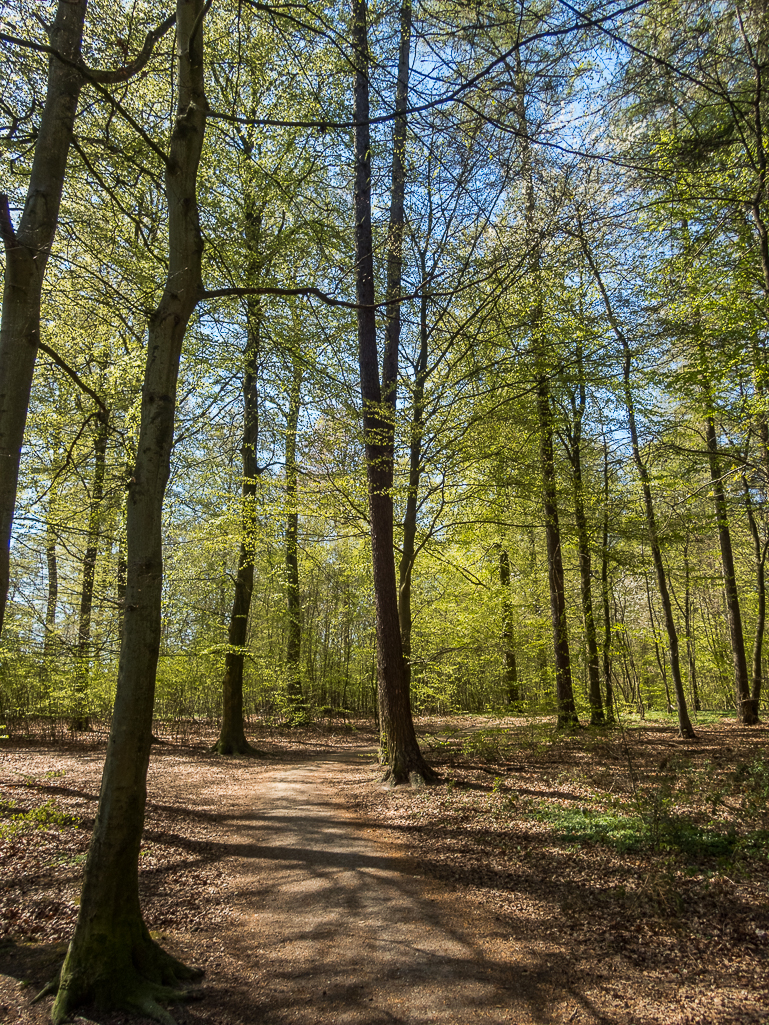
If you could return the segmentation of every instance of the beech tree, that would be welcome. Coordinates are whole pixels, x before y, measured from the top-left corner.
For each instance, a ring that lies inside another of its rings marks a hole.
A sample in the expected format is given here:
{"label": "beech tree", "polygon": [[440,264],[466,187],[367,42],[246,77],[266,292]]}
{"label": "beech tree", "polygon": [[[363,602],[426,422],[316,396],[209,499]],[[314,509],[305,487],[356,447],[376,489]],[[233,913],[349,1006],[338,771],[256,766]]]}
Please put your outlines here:
{"label": "beech tree", "polygon": [[126,597],[115,708],[102,780],[98,810],[85,870],[77,924],[60,974],[52,1016],[58,1024],[75,1008],[91,1000],[101,1007],[122,1008],[167,1022],[170,1018],[157,1001],[180,995],[173,983],[199,975],[170,956],[150,936],[139,905],[138,864],[146,797],[146,777],[150,753],[155,680],[160,639],[162,571],[162,505],[169,472],[181,347],[188,324],[202,293],[201,269],[202,245],[196,194],[197,173],[205,135],[207,104],[204,81],[204,19],[207,8],[202,0],[178,0],[176,9],[177,55],[177,112],[165,168],[169,244],[167,276],[162,300],[150,319],[139,440],[128,496]]}

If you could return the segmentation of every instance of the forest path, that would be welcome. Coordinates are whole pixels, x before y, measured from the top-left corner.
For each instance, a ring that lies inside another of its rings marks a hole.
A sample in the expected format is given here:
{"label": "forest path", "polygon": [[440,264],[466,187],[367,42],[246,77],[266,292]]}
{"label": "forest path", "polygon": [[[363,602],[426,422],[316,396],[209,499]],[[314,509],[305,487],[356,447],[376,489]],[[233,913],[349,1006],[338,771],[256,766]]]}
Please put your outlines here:
{"label": "forest path", "polygon": [[458,903],[448,886],[419,877],[419,866],[394,844],[382,842],[382,832],[356,820],[339,795],[339,786],[365,752],[346,751],[260,771],[249,797],[241,789],[217,832],[228,849],[223,864],[231,913],[209,945],[208,962],[221,951],[222,963],[212,962],[207,999],[184,1009],[179,1016],[189,1022],[211,1020],[212,1000],[222,999],[230,1017],[243,1022],[378,1025],[388,1023],[550,1022],[564,992],[555,995],[548,965],[533,966],[525,953],[517,949],[494,916]]}

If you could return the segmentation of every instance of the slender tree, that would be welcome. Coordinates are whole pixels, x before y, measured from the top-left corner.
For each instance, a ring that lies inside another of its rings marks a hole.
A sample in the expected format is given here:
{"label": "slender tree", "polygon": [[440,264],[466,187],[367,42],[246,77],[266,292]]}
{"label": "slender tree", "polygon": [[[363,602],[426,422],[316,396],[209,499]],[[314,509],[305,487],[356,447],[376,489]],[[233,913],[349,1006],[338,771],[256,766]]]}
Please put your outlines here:
{"label": "slender tree", "polygon": [[393,547],[393,503],[392,499],[395,383],[397,379],[397,349],[391,332],[384,373],[387,390],[383,397],[377,349],[371,205],[371,141],[370,137],[368,33],[366,0],[353,0],[352,38],[355,61],[354,104],[355,138],[355,255],[359,366],[365,443],[376,619],[379,710],[383,761],[387,764],[386,779],[393,783],[425,781],[434,775],[421,754],[414,729],[401,640]]}
{"label": "slender tree", "polygon": [[161,632],[163,498],[169,474],[180,355],[186,328],[202,293],[201,272],[202,243],[196,194],[197,173],[203,145],[208,107],[204,86],[203,22],[207,6],[203,0],[177,0],[177,109],[165,171],[169,239],[167,279],[160,303],[150,318],[139,435],[135,464],[128,494],[126,599],[116,698],[94,830],[86,864],[77,923],[61,973],[52,1015],[56,1025],[78,1006],[91,1001],[102,1007],[124,1009],[166,1022],[171,1020],[158,1001],[180,998],[174,983],[196,974],[161,949],[144,924],[139,900],[138,865],[146,798],[146,779],[150,752],[155,684]]}

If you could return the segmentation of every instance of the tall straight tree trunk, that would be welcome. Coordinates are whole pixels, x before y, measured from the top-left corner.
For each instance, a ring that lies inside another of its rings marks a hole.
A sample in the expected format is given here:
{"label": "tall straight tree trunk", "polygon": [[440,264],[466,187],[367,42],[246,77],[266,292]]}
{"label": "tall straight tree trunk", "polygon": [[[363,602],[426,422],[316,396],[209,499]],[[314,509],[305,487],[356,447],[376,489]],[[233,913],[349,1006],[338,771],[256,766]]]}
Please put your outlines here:
{"label": "tall straight tree trunk", "polygon": [[586,390],[584,381],[582,345],[577,343],[576,362],[579,374],[578,401],[572,393],[573,423],[568,454],[572,469],[574,506],[580,570],[580,585],[587,655],[589,701],[591,710],[591,726],[604,726],[605,720],[601,693],[599,659],[592,597],[591,560],[590,543],[584,505],[584,494],[581,457],[582,428],[586,406]]}
{"label": "tall straight tree trunk", "polygon": [[754,553],[754,564],[758,605],[755,633],[752,654],[752,669],[751,698],[755,715],[758,716],[762,689],[762,652],[766,618],[766,602],[765,565],[769,541],[762,544],[759,533],[752,501],[747,483],[743,478],[746,506]]}
{"label": "tall straight tree trunk", "polygon": [[47,574],[47,595],[44,644],[44,656],[48,657],[54,654],[56,646],[56,619],[58,599],[58,568],[55,536],[50,521],[50,507],[49,510],[49,521],[47,527],[46,550]]}
{"label": "tall straight tree trunk", "polygon": [[541,242],[536,222],[536,198],[534,185],[532,155],[526,107],[526,98],[521,57],[517,50],[516,97],[522,156],[522,170],[525,198],[526,243],[530,268],[535,280],[538,294],[536,304],[531,316],[532,352],[536,382],[535,394],[540,437],[539,450],[541,489],[547,552],[549,585],[556,679],[557,728],[571,728],[579,725],[573,692],[566,609],[565,590],[554,456],[554,431],[548,368],[548,346],[545,331],[542,303],[543,290],[540,279],[541,257]]}
{"label": "tall straight tree trunk", "polygon": [[[246,342],[242,386],[244,413],[241,453],[242,465],[241,508],[241,540],[235,584],[235,591],[228,630],[228,641],[222,685],[222,719],[219,737],[211,750],[222,755],[252,755],[257,753],[245,736],[243,704],[243,678],[248,626],[254,583],[255,541],[255,502],[258,477],[261,471],[257,463],[257,451],[259,438],[258,371],[261,348],[262,306],[258,297],[251,296],[246,299]],[[263,209],[249,197],[245,209],[245,233],[249,256],[247,276],[251,285],[256,285],[261,274]]]}
{"label": "tall straight tree trunk", "polygon": [[[413,621],[411,596],[412,590],[413,569],[416,556],[416,546],[418,499],[422,461],[422,441],[424,426],[424,397],[428,356],[427,295],[423,292],[420,298],[420,347],[416,367],[413,396],[409,456],[409,480],[403,522],[403,546],[399,567],[398,590],[398,608],[404,659],[404,670],[407,687],[411,687],[411,648]],[[422,281],[426,276],[424,259],[422,269]]]}
{"label": "tall straight tree trunk", "polygon": [[609,594],[608,554],[609,500],[609,472],[608,447],[604,436],[603,442],[604,454],[604,479],[601,558],[601,591],[604,622],[603,627],[602,663],[603,669],[606,717],[607,723],[614,723],[615,719],[614,708],[614,700],[611,676],[611,618]]}
{"label": "tall straight tree trunk", "polygon": [[202,243],[196,194],[196,179],[205,134],[207,103],[204,88],[203,43],[204,0],[177,0],[178,107],[165,172],[169,238],[168,271],[163,295],[150,320],[136,461],[127,499],[127,528],[128,564],[125,611],[115,704],[95,825],[86,865],[77,922],[62,971],[52,1014],[54,1023],[59,1023],[76,1007],[87,1002],[169,1021],[158,1000],[179,998],[170,983],[193,974],[159,947],[144,925],[139,899],[138,864],[146,798],[146,778],[150,752],[155,683],[161,633],[162,561],[162,514],[164,494],[169,475],[179,364],[184,333],[200,296]]}
{"label": "tall straight tree trunk", "polygon": [[25,205],[17,230],[13,228],[7,196],[0,194],[0,225],[6,258],[0,337],[0,632],[3,624],[9,584],[10,541],[18,482],[19,467],[35,362],[40,338],[40,309],[43,281],[57,225],[66,168],[77,107],[83,79],[76,67],[80,54],[87,0],[60,0],[49,36],[52,49],[63,57],[50,55],[46,97],[36,137],[35,150]]}
{"label": "tall straight tree trunk", "polygon": [[725,596],[730,634],[733,662],[735,699],[738,721],[746,725],[755,725],[758,721],[757,709],[751,698],[741,614],[726,500],[720,468],[714,414],[709,408],[705,420],[705,431],[714,506],[718,528]]}
{"label": "tall straight tree trunk", "polygon": [[696,738],[689,716],[680,668],[679,643],[663,561],[648,471],[641,455],[635,413],[631,382],[631,368],[632,360],[629,342],[614,314],[611,302],[580,226],[580,240],[582,249],[602,297],[610,325],[622,347],[623,355],[623,387],[633,458],[641,482],[646,523],[668,640],[670,667],[676,699],[680,736],[690,738]]}
{"label": "tall straight tree trunk", "polygon": [[565,592],[557,498],[557,489],[554,463],[552,414],[548,378],[542,374],[538,379],[536,388],[538,416],[540,431],[540,466],[542,486],[542,495],[548,562],[548,571],[556,676],[557,722],[558,728],[570,728],[579,724],[573,694],[566,611]]}
{"label": "tall straight tree trunk", "polygon": [[83,563],[78,629],[78,664],[76,673],[75,704],[71,718],[71,728],[79,730],[89,729],[89,718],[87,705],[90,668],[93,598],[96,568],[101,536],[101,510],[103,499],[109,424],[107,413],[101,410],[97,414],[97,426],[94,447],[94,469],[89,507],[88,531]]}
{"label": "tall straight tree trunk", "polygon": [[296,456],[297,436],[301,397],[302,369],[296,356],[294,362],[286,421],[285,465],[286,483],[287,518],[285,542],[287,616],[287,643],[286,656],[288,697],[295,719],[304,718],[302,711],[302,691],[300,667],[301,653],[301,611],[298,548],[298,472]]}
{"label": "tall straight tree trunk", "polygon": [[519,704],[520,699],[515,644],[513,610],[510,592],[510,570],[509,555],[506,549],[500,544],[499,549],[499,559],[500,581],[502,589],[503,623],[504,671],[504,680],[507,705],[514,708]]}
{"label": "tall straight tree trunk", "polygon": [[366,0],[353,0],[352,38],[356,64],[354,92],[355,148],[355,251],[358,341],[368,486],[376,623],[380,726],[382,741],[382,758],[387,764],[386,778],[393,783],[424,780],[434,775],[421,754],[414,729],[401,640],[393,543],[393,505],[392,498],[395,386],[397,378],[397,347],[393,345],[390,327],[392,312],[388,313],[388,332],[390,339],[385,362],[386,395],[384,401],[380,381],[376,333],[371,198],[367,9]]}

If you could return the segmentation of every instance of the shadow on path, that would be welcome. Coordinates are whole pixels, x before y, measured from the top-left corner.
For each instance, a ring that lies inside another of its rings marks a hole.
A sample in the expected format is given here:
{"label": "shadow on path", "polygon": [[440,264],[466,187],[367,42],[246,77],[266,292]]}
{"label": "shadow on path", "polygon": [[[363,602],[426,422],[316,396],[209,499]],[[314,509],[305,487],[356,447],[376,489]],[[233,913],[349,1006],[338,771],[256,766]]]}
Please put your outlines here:
{"label": "shadow on path", "polygon": [[[555,958],[539,959],[513,942],[506,928],[489,914],[457,901],[444,885],[422,879],[419,864],[376,841],[373,830],[354,821],[328,783],[349,769],[350,758],[281,766],[259,778],[251,805],[222,824],[233,913],[225,934],[207,944],[212,989],[203,1004],[181,1010],[180,1017],[189,1022],[209,1020],[210,1001],[218,1001],[230,1020],[266,1023],[334,1023],[356,1025],[487,1022],[530,1023],[609,1021],[596,1016],[572,990]],[[238,975],[221,986],[216,974],[217,941],[238,963]]]}

